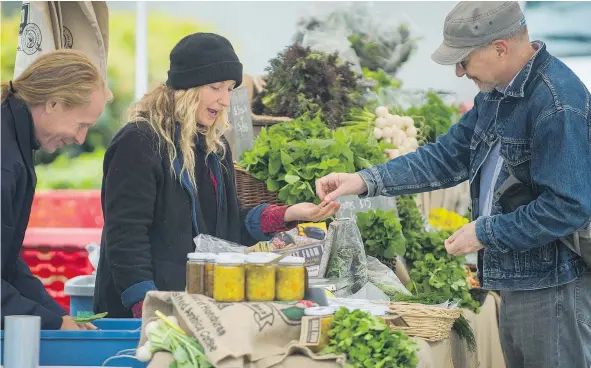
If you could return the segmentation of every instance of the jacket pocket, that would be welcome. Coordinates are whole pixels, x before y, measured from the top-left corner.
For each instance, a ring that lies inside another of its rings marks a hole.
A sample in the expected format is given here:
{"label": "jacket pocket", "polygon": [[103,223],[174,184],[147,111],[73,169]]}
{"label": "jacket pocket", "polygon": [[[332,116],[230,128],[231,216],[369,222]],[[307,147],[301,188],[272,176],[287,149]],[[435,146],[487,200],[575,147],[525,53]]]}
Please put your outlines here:
{"label": "jacket pocket", "polygon": [[576,317],[579,322],[585,324],[591,328],[591,269],[588,269],[578,277],[575,281],[575,301]]}

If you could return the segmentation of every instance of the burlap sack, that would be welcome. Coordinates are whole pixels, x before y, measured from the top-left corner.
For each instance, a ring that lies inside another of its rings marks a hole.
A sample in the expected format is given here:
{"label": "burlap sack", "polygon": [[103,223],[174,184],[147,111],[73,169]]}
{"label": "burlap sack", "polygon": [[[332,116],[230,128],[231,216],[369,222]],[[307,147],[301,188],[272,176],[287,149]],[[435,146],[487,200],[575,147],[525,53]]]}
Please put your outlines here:
{"label": "burlap sack", "polygon": [[[273,367],[296,368],[304,367],[335,368],[344,366],[345,357],[336,355],[316,356],[308,349],[297,345],[300,336],[301,320],[305,306],[297,303],[218,303],[204,296],[177,292],[149,292],[144,301],[143,320],[144,326],[155,317],[155,311],[158,310],[167,315],[174,315],[179,321],[180,327],[190,335],[195,337],[203,347],[209,360],[215,367],[228,368],[264,368]],[[148,368],[167,368],[172,359],[169,353],[155,354]],[[146,340],[143,330],[140,345]]]}
{"label": "burlap sack", "polygon": [[17,53],[13,78],[15,79],[37,58],[44,53],[63,48],[76,49],[85,53],[97,66],[106,80],[107,74],[108,38],[108,26],[109,22],[108,9],[105,1],[24,1],[21,10],[21,20]]}

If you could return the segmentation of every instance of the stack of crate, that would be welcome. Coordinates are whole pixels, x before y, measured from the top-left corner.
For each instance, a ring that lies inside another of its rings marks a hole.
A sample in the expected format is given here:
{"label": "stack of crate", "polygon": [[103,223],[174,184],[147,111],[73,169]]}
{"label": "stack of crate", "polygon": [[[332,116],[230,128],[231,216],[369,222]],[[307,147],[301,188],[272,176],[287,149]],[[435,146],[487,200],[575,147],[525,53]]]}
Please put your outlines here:
{"label": "stack of crate", "polygon": [[67,280],[80,275],[88,275],[92,273],[93,268],[88,259],[88,254],[85,248],[86,244],[95,243],[100,244],[100,239],[103,223],[100,195],[100,191],[96,190],[89,191],[69,190],[52,190],[50,191],[38,191],[35,195],[28,227],[25,237],[21,256],[30,267],[33,274],[40,279],[50,294],[60,305],[69,310],[69,297],[64,295],[64,285]]}

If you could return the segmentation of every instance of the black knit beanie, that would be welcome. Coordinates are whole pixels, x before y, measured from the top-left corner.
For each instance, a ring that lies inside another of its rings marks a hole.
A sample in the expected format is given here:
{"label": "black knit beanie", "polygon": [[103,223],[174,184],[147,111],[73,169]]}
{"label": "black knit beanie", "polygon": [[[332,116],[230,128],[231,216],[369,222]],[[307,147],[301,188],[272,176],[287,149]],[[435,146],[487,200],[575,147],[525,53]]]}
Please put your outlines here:
{"label": "black knit beanie", "polygon": [[188,89],[208,84],[229,80],[234,80],[237,88],[242,82],[242,74],[243,68],[230,42],[225,38],[219,35],[211,33],[196,33],[187,36],[180,40],[170,53],[170,67],[166,84],[171,89]]}

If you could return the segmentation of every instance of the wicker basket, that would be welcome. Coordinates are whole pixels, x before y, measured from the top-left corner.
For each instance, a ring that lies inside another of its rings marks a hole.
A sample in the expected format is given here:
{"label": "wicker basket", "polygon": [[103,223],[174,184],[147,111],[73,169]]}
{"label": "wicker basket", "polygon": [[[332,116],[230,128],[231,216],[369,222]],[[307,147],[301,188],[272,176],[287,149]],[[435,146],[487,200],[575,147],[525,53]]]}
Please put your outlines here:
{"label": "wicker basket", "polygon": [[397,326],[389,324],[392,330],[400,329],[410,336],[417,337],[429,341],[440,341],[449,338],[452,327],[456,319],[460,317],[461,313],[460,309],[448,309],[420,304],[398,302],[390,303],[390,313],[397,315],[403,318],[408,325],[408,327]]}
{"label": "wicker basket", "polygon": [[278,200],[277,194],[269,191],[263,181],[255,178],[236,163],[234,163],[236,174],[236,184],[237,194],[242,206],[246,208],[249,207],[254,207],[260,204],[266,203],[271,204],[281,205],[285,204]]}

